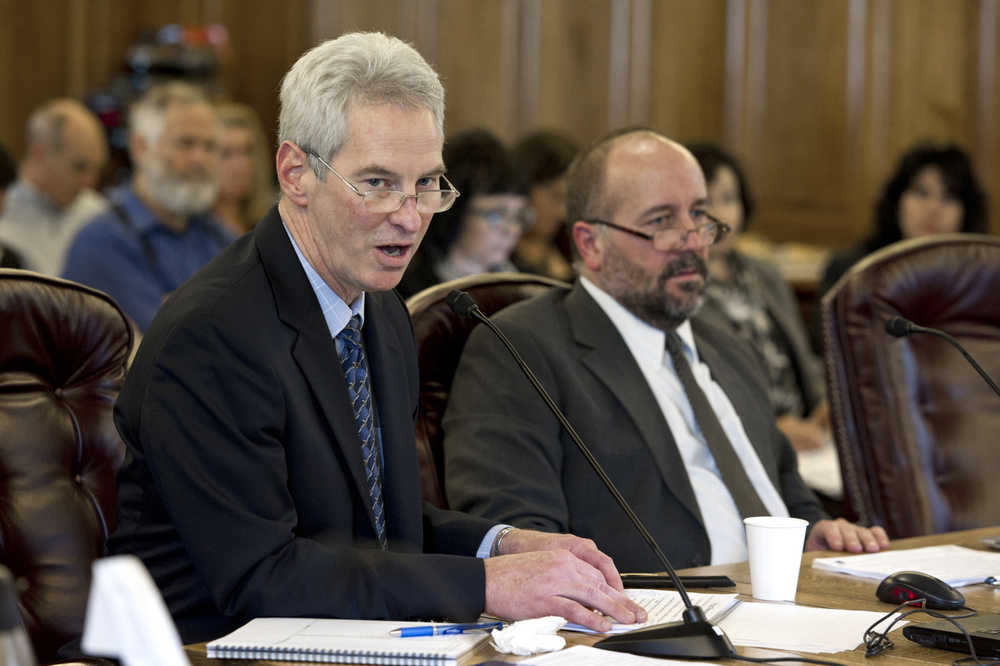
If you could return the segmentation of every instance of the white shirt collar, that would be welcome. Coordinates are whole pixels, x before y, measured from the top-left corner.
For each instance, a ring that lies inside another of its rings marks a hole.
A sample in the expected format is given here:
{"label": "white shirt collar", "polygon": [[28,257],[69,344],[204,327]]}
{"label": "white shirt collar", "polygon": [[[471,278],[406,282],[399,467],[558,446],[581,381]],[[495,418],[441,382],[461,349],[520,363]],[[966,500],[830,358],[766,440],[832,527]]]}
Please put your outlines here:
{"label": "white shirt collar", "polygon": [[[585,277],[580,276],[580,283],[608,316],[619,331],[635,358],[643,362],[662,363],[666,354],[665,345],[666,333],[635,316],[613,297]],[[689,319],[685,321],[677,327],[676,332],[684,344],[685,349],[689,362],[693,364],[698,361],[698,355]]]}

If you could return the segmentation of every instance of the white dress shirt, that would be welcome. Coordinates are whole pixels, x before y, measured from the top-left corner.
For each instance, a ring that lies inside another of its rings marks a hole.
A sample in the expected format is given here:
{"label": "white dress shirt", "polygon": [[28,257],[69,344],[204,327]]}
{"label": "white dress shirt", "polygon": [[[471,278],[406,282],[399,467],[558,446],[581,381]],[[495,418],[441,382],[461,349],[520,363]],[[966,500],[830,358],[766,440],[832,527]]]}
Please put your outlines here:
{"label": "white dress shirt", "polygon": [[[641,370],[666,420],[685,465],[711,545],[711,565],[747,560],[745,533],[741,516],[729,491],[723,482],[713,457],[695,421],[693,412],[665,345],[666,334],[636,317],[613,298],[590,281],[581,277],[581,283],[617,328]],[[705,393],[753,486],[771,515],[788,516],[788,511],[778,491],[768,476],[740,421],[739,417],[724,391],[713,379],[709,367],[700,361],[689,321],[685,322],[675,330],[682,341],[696,381]]]}

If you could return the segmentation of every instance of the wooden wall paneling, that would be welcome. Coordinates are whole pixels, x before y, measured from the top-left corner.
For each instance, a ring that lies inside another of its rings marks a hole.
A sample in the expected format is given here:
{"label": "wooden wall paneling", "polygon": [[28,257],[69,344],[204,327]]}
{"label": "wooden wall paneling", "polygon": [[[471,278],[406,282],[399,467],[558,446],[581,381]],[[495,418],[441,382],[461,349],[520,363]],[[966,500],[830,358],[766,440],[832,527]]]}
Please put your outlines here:
{"label": "wooden wall paneling", "polygon": [[519,4],[520,38],[517,105],[518,111],[516,133],[520,135],[536,126],[539,101],[541,74],[540,70],[541,28],[541,0],[520,0]]}
{"label": "wooden wall paneling", "polygon": [[680,0],[659,0],[652,4],[651,22],[654,37],[650,43],[649,111],[648,122],[657,129],[680,141],[703,141],[723,142],[726,108],[727,0],[707,0],[697,3]]}
{"label": "wooden wall paneling", "polygon": [[25,123],[30,112],[43,102],[53,97],[66,95],[69,78],[67,47],[68,18],[64,3],[40,3],[16,3],[2,23],[7,25],[9,32],[7,40],[9,51],[9,92],[4,102],[13,125],[8,127],[4,139],[15,158],[19,160],[23,156]]}
{"label": "wooden wall paneling", "polygon": [[991,229],[993,233],[1000,232],[1000,216],[997,209],[1000,190],[1000,164],[997,159],[1000,148],[1000,130],[997,115],[1000,110],[997,96],[1000,89],[997,78],[1000,73],[1000,54],[997,37],[1000,32],[1000,2],[996,0],[980,0],[978,21],[979,25],[978,47],[976,143],[976,167],[985,189],[992,195],[989,202]]}
{"label": "wooden wall paneling", "polygon": [[[855,142],[854,115],[849,121],[850,144],[852,152],[847,163],[853,174],[853,185],[846,195],[846,212],[841,232],[822,241],[839,248],[851,247],[869,235],[872,223],[872,210],[882,184],[895,157],[890,144],[892,96],[892,53],[894,0],[863,0],[863,17],[849,11],[848,68],[855,67],[856,30],[863,29],[863,80],[861,88],[861,122],[859,139]],[[856,80],[849,71],[848,90],[848,113],[853,114],[853,97],[856,93]]]}
{"label": "wooden wall paneling", "polygon": [[653,10],[652,0],[632,0],[631,33],[628,123],[634,125],[649,125],[651,108],[650,100],[651,96],[652,70]]}
{"label": "wooden wall paneling", "polygon": [[977,0],[898,0],[894,3],[891,60],[890,138],[891,162],[915,142],[926,139],[955,141],[970,150],[974,143],[976,69],[978,64],[976,55],[978,30],[976,26]]}
{"label": "wooden wall paneling", "polygon": [[866,85],[869,78],[868,44],[869,0],[849,0],[847,10],[845,66],[845,141],[848,151],[844,161],[846,191],[843,195],[843,210],[841,222],[841,237],[862,234],[867,223],[864,213],[866,203],[856,195],[862,188],[862,181],[866,168],[866,158],[870,157],[864,142],[865,120]]}
{"label": "wooden wall paneling", "polygon": [[748,117],[749,171],[753,173],[761,206],[756,224],[762,233],[783,240],[820,241],[842,234],[851,185],[849,163],[853,148],[847,145],[847,97],[846,54],[849,4],[841,2],[802,3],[797,0],[776,0],[752,3],[751,15],[758,5],[766,12],[766,29],[750,34],[748,48],[751,54],[765,42],[765,59],[756,85],[751,71],[747,109]]}
{"label": "wooden wall paneling", "polygon": [[501,30],[506,12],[511,11],[506,0],[480,0],[476,2],[461,0],[438,0],[439,47],[434,65],[444,84],[446,91],[446,134],[450,135],[472,127],[485,127],[507,140],[511,139],[504,113],[510,102],[510,95],[517,95],[517,87],[511,88],[511,83],[517,81],[516,71],[518,40],[516,22],[511,27],[509,15],[506,22],[510,29]]}
{"label": "wooden wall paneling", "polygon": [[404,30],[410,27],[402,25],[401,17],[404,11],[401,0],[347,0],[339,2],[331,2],[327,0],[314,0],[313,6],[318,20],[314,23],[313,41],[317,42],[334,38],[343,33],[357,31],[382,31],[412,41],[411,37],[404,34]]}
{"label": "wooden wall paneling", "polygon": [[[563,131],[585,144],[610,130],[608,94],[609,89],[611,40],[610,32],[612,0],[545,0],[541,5],[539,64],[540,75],[537,112],[534,125]],[[526,126],[523,131],[533,129]]]}
{"label": "wooden wall paneling", "polygon": [[725,34],[723,47],[724,51],[722,138],[723,143],[736,153],[744,153],[745,129],[743,122],[745,115],[745,87],[747,64],[747,0],[726,0]]}
{"label": "wooden wall paneling", "polygon": [[[14,41],[15,25],[13,20],[0,21],[0,143],[11,155],[15,159],[19,159],[23,149],[23,126],[12,101],[22,93],[15,85],[15,45]],[[15,0],[0,0],[0,15],[11,18],[15,16]]]}
{"label": "wooden wall paneling", "polygon": [[608,85],[607,93],[608,99],[607,124],[610,129],[628,125],[630,86],[630,66],[631,8],[632,2],[628,0],[619,0],[610,4],[609,38]]}
{"label": "wooden wall paneling", "polygon": [[231,88],[228,92],[233,99],[248,104],[256,110],[272,147],[276,145],[277,122],[279,109],[278,95],[282,76],[303,52],[312,46],[309,28],[311,16],[307,0],[286,0],[280,4],[266,0],[221,0],[219,19],[228,29],[233,61],[227,64],[228,71],[225,76]]}

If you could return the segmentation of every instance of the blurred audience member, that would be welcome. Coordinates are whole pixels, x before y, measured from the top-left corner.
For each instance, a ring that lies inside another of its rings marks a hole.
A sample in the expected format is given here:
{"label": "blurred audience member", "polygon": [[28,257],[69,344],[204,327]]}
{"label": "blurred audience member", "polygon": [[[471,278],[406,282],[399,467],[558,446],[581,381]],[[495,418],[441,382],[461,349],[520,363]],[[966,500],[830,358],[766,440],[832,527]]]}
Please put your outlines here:
{"label": "blurred audience member", "polygon": [[[0,217],[3,213],[7,190],[16,181],[16,165],[4,147],[0,144]],[[0,268],[21,268],[23,264],[22,260],[16,252],[0,242]]]}
{"label": "blurred audience member", "polygon": [[822,457],[823,465],[815,465],[811,458],[800,472],[808,485],[837,500],[843,493],[825,398],[821,363],[812,353],[807,332],[792,290],[774,267],[738,251],[734,241],[749,226],[753,211],[753,200],[744,174],[735,158],[712,144],[696,144],[689,147],[705,174],[710,213],[731,227],[732,233],[710,249],[709,280],[699,317],[733,333],[755,348],[764,362],[769,381],[769,393],[779,428],[798,452],[811,452]]}
{"label": "blurred audience member", "polygon": [[108,208],[105,200],[93,190],[107,157],[107,145],[104,133],[96,117],[81,103],[71,99],[57,99],[45,103],[30,115],[27,126],[26,153],[20,167],[17,182],[9,189],[0,222],[0,241],[11,248],[21,256],[25,268],[52,275],[59,273],[72,238],[86,222]]}
{"label": "blurred audience member", "polygon": [[111,192],[111,210],[86,225],[75,237],[67,257],[64,276],[110,293],[143,331],[148,326],[163,300],[234,238],[208,214],[218,193],[218,145],[221,128],[213,108],[200,89],[186,83],[173,82],[153,88],[133,104],[130,114],[129,150],[135,169],[131,183]]}
{"label": "blurred audience member", "polygon": [[566,209],[567,169],[578,151],[578,145],[566,135],[548,131],[539,131],[523,138],[513,150],[513,162],[522,182],[522,190],[527,193],[535,222],[526,229],[515,249],[512,260],[521,271],[543,275],[570,282],[574,276],[566,227]]}
{"label": "blurred audience member", "polygon": [[824,271],[822,289],[824,293],[858,260],[875,251],[900,240],[935,234],[958,232],[985,233],[987,228],[986,201],[966,153],[953,144],[942,146],[923,144],[916,146],[903,155],[894,173],[885,186],[875,206],[875,227],[868,239],[854,249],[834,256]]}
{"label": "blurred audience member", "polygon": [[5,205],[7,191],[16,180],[17,176],[17,169],[16,164],[4,146],[0,143],[0,215],[2,215]]}
{"label": "blurred audience member", "polygon": [[448,179],[461,194],[451,209],[435,215],[418,251],[398,286],[399,292],[405,297],[442,282],[473,274],[518,270],[510,260],[510,256],[524,228],[530,220],[527,198],[519,190],[518,180],[508,152],[499,140],[487,130],[475,129],[458,134],[446,142],[443,153]]}
{"label": "blurred audience member", "polygon": [[213,211],[216,218],[223,226],[235,235],[240,235],[249,230],[265,216],[277,199],[272,177],[274,172],[270,151],[265,138],[256,112],[248,106],[233,102],[222,102],[215,107],[222,126],[219,161],[219,192]]}

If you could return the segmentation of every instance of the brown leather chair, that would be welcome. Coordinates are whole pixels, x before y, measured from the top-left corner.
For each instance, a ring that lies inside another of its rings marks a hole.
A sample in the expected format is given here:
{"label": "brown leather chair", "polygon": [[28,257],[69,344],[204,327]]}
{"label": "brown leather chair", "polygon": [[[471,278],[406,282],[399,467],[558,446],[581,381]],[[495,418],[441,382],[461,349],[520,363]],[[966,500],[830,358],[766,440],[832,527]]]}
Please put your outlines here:
{"label": "brown leather chair", "polygon": [[4,269],[0,271],[0,507],[0,561],[17,579],[20,611],[39,661],[51,661],[63,644],[78,637],[82,630],[93,560],[105,553],[105,541],[115,521],[115,471],[124,459],[124,447],[112,422],[112,407],[122,382],[133,341],[133,333],[122,311],[109,296],[82,285],[26,271]]}
{"label": "brown leather chair", "polygon": [[997,450],[995,440],[1000,430],[1000,399],[952,346],[936,336],[915,333],[905,338],[895,338],[885,332],[885,321],[896,315],[920,325],[941,329],[955,337],[995,379],[1000,377],[1000,238],[969,234],[953,234],[900,242],[876,252],[852,267],[822,299],[823,338],[832,423],[840,457],[848,511],[854,519],[883,525],[892,537],[904,537],[998,524],[1000,520],[1000,485],[996,481]]}
{"label": "brown leather chair", "polygon": [[445,300],[453,288],[468,292],[477,302],[481,311],[488,317],[510,304],[541,294],[553,287],[567,287],[566,283],[542,276],[514,273],[493,273],[467,277],[440,284],[413,295],[407,300],[418,348],[420,379],[419,412],[416,427],[416,437],[423,498],[438,507],[447,507],[443,486],[444,473],[442,419],[455,372],[468,335],[479,322],[474,319],[461,317],[452,311]]}

